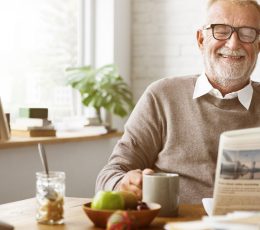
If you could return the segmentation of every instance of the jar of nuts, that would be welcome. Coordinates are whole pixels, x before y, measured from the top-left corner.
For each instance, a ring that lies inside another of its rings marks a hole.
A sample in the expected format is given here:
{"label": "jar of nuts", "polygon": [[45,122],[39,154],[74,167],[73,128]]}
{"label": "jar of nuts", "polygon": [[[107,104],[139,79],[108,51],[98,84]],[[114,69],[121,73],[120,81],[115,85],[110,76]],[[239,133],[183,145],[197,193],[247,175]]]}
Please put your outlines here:
{"label": "jar of nuts", "polygon": [[63,205],[64,207],[65,185],[65,172],[49,172],[48,176],[45,172],[44,172],[36,172],[36,191],[37,209],[36,218],[38,223],[45,224],[64,224],[64,212]]}

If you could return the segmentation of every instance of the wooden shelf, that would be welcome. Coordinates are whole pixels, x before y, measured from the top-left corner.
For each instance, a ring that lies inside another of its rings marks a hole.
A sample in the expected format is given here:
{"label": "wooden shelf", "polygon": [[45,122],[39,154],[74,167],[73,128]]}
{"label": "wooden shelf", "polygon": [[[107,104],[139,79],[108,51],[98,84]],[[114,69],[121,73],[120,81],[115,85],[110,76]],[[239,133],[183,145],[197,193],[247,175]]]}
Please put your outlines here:
{"label": "wooden shelf", "polygon": [[13,148],[18,147],[31,146],[36,144],[40,142],[49,144],[62,143],[72,142],[87,141],[100,140],[104,139],[121,137],[123,133],[118,131],[113,131],[106,134],[96,135],[88,136],[90,135],[80,135],[80,133],[77,137],[74,132],[73,135],[74,136],[58,137],[11,137],[11,139],[7,141],[1,142],[0,140],[0,149]]}

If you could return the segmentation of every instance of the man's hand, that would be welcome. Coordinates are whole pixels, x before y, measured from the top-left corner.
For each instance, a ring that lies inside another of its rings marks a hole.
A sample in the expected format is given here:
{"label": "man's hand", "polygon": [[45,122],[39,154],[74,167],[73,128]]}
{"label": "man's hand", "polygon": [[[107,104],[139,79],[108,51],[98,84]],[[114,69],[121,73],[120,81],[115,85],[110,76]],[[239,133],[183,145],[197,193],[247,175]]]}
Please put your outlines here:
{"label": "man's hand", "polygon": [[137,197],[140,201],[142,198],[142,175],[145,174],[152,174],[154,171],[151,169],[144,169],[143,171],[139,169],[135,169],[137,170],[132,170],[126,173],[126,174],[120,182],[117,188],[118,191],[126,191],[133,192]]}

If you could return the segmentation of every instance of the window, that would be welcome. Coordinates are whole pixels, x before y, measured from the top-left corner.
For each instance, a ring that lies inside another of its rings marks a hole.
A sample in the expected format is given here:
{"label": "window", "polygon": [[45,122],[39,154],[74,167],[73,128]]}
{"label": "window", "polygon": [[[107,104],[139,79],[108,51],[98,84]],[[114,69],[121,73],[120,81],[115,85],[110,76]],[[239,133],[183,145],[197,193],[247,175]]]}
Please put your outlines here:
{"label": "window", "polygon": [[18,112],[18,108],[23,106],[36,107],[49,107],[50,118],[72,115],[74,112],[73,94],[71,88],[66,85],[65,68],[69,66],[75,66],[80,64],[82,54],[79,52],[81,43],[81,7],[82,1],[78,0],[9,0],[0,2],[0,25],[1,29],[0,46],[0,94],[5,110],[14,115]]}
{"label": "window", "polygon": [[[53,120],[63,117],[74,115],[82,115],[82,113],[89,113],[89,110],[82,109],[79,94],[69,86],[66,85],[66,78],[65,69],[71,66],[88,65],[99,66],[115,62],[114,14],[115,4],[115,0],[9,0],[0,2],[0,24],[1,28],[0,45],[0,95],[5,111],[11,113],[11,117],[15,118],[20,107],[49,107],[49,118]],[[120,3],[120,12],[123,9]],[[124,58],[118,58],[121,62]]]}

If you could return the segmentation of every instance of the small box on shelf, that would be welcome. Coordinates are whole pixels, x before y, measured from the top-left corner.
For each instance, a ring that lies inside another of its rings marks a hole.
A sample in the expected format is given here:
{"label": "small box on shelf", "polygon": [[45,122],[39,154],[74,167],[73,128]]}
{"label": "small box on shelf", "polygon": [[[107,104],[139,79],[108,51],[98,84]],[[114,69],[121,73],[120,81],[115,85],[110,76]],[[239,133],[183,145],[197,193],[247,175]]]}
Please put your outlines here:
{"label": "small box on shelf", "polygon": [[24,118],[35,118],[48,119],[48,108],[20,108],[19,111],[19,117]]}

